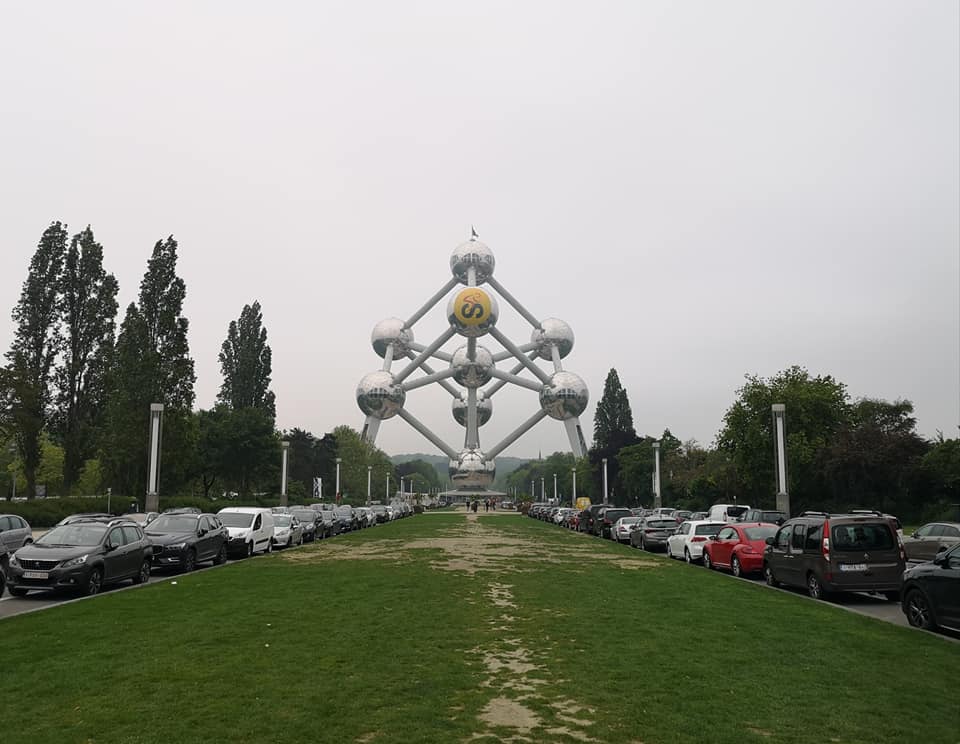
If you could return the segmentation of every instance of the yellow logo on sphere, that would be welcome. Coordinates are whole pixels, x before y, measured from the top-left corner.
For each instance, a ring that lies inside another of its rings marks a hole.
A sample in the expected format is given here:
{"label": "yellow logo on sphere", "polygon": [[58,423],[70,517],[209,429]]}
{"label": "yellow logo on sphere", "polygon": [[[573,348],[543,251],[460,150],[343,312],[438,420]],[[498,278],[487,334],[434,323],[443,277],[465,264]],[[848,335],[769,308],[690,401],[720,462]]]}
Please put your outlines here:
{"label": "yellow logo on sphere", "polygon": [[458,322],[466,326],[477,326],[487,321],[491,310],[491,300],[489,296],[484,290],[474,287],[469,287],[460,291],[454,300],[454,315]]}

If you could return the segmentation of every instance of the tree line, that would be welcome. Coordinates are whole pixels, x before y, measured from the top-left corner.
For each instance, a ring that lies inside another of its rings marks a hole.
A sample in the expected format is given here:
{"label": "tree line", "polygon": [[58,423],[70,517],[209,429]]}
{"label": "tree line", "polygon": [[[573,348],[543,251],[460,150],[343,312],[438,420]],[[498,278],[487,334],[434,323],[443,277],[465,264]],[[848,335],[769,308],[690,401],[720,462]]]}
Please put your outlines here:
{"label": "tree line", "polygon": [[346,426],[317,438],[307,430],[278,431],[275,426],[276,400],[271,388],[272,354],[259,302],[244,305],[238,318],[230,323],[218,356],[223,380],[214,407],[194,411],[194,363],[188,343],[189,322],[182,311],[188,288],[177,272],[177,241],[171,236],[155,242],[135,301],[129,304],[117,328],[119,284],[104,268],[104,250],[89,226],[71,237],[66,225],[55,221],[45,230],[31,259],[18,301],[12,311],[15,334],[0,371],[0,486],[8,496],[15,488],[26,497],[102,494],[107,487],[117,494],[142,499],[146,485],[149,404],[163,403],[161,493],[207,497],[237,494],[240,498],[279,491],[282,439],[290,442],[288,493],[311,496],[315,476],[323,479],[325,497],[333,498],[336,457],[342,458],[341,492],[366,496],[366,465],[375,466],[379,474],[399,475],[383,452],[360,441],[358,433]]}

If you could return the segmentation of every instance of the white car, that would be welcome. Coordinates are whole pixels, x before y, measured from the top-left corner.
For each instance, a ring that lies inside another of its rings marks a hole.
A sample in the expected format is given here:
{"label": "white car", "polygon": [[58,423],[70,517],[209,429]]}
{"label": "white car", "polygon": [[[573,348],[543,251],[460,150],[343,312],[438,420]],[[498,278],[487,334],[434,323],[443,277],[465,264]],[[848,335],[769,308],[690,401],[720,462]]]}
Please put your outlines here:
{"label": "white car", "polygon": [[642,520],[640,517],[634,516],[619,518],[611,530],[611,537],[619,543],[630,542],[630,533]]}
{"label": "white car", "polygon": [[671,558],[681,558],[690,563],[702,560],[703,548],[708,540],[726,526],[726,522],[705,520],[683,522],[678,528],[676,533],[667,538],[666,551],[667,556]]}
{"label": "white car", "polygon": [[250,556],[260,552],[271,552],[273,547],[274,527],[274,516],[270,509],[249,507],[228,507],[218,511],[217,516],[226,528],[229,536],[227,545],[229,553],[236,556]]}

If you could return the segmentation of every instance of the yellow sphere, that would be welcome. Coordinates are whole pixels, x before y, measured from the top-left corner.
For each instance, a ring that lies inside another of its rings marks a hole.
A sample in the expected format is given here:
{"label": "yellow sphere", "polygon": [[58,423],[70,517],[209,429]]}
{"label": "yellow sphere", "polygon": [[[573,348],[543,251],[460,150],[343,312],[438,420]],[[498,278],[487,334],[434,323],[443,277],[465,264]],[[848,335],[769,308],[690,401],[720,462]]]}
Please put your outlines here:
{"label": "yellow sphere", "polygon": [[498,307],[495,298],[479,287],[465,287],[450,299],[448,306],[448,320],[457,330],[460,334],[469,337],[476,337],[484,334],[497,323]]}

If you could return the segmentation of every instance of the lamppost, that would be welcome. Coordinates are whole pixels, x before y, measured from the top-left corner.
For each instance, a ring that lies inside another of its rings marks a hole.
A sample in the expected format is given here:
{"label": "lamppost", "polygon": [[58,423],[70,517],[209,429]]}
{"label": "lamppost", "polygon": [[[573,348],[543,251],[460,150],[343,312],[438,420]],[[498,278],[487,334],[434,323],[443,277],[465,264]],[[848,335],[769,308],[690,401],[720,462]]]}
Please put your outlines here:
{"label": "lamppost", "polygon": [[388,472],[386,473],[385,488],[385,504],[390,504],[389,492],[391,477],[390,473]]}
{"label": "lamppost", "polygon": [[660,483],[660,442],[653,442],[652,446],[654,454],[654,479],[653,483],[654,497],[654,508],[658,508],[662,507],[662,503]]}
{"label": "lamppost", "polygon": [[553,497],[554,501],[558,503],[557,500],[558,495],[557,492],[557,475],[555,472],[553,475]]}
{"label": "lamppost", "polygon": [[535,485],[535,480],[531,480],[531,487],[530,489],[531,499],[533,502],[536,498]]}
{"label": "lamppost", "polygon": [[335,496],[335,501],[338,505],[340,502],[340,467],[342,460],[339,456],[335,459],[336,467]]}
{"label": "lamppost", "polygon": [[772,404],[772,412],[775,434],[775,456],[777,483],[776,506],[778,510],[783,512],[788,518],[790,515],[790,502],[787,483],[787,466],[785,446],[785,404]]}
{"label": "lamppost", "polygon": [[366,503],[368,507],[371,502],[372,473],[372,466],[368,465],[367,468],[368,472],[367,487],[367,499]]}
{"label": "lamppost", "polygon": [[571,469],[572,473],[572,495],[571,506],[575,508],[577,499],[576,492],[576,466]]}
{"label": "lamppost", "polygon": [[541,501],[546,502],[545,489],[545,479],[542,475],[541,478]]}
{"label": "lamppost", "polygon": [[608,487],[607,458],[602,458],[603,478],[603,502],[605,506],[608,502]]}
{"label": "lamppost", "polygon": [[159,498],[158,487],[160,463],[160,448],[162,433],[162,420],[164,405],[160,403],[151,403],[149,410],[149,447],[148,452],[149,458],[147,491],[145,501],[145,511],[159,511]]}
{"label": "lamppost", "polygon": [[287,495],[287,474],[288,454],[290,445],[289,441],[282,441],[281,445],[282,449],[281,485],[280,504],[282,506],[286,506],[288,502]]}

